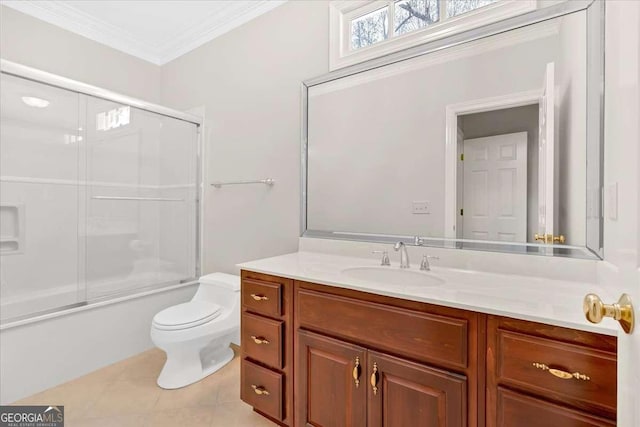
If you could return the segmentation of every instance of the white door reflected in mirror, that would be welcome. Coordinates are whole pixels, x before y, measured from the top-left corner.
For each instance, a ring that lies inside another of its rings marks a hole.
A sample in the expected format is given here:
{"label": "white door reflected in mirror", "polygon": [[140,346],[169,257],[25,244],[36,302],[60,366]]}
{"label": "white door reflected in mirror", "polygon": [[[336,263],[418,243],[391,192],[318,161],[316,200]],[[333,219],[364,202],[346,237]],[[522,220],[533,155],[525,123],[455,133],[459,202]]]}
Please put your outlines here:
{"label": "white door reflected in mirror", "polygon": [[463,207],[460,213],[463,220],[462,230],[458,230],[458,236],[467,240],[484,240],[514,242],[526,241],[527,223],[527,132],[516,133],[464,140],[464,159],[463,163],[464,173]]}

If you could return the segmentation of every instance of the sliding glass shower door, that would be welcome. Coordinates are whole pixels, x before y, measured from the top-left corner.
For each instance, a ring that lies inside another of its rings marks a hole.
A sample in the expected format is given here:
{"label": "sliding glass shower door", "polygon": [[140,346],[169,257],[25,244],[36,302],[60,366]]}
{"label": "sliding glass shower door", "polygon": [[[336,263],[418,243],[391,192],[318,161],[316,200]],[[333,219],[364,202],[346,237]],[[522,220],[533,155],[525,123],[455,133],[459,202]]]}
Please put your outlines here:
{"label": "sliding glass shower door", "polygon": [[192,280],[198,276],[198,124],[39,82],[2,72],[0,85],[0,322],[5,323],[83,304]]}
{"label": "sliding glass shower door", "polygon": [[79,302],[79,246],[78,242],[79,164],[78,134],[79,122],[79,94],[23,79],[2,74],[0,84],[0,286],[0,314],[3,320]]}
{"label": "sliding glass shower door", "polygon": [[97,98],[88,97],[86,112],[86,171],[87,183],[85,236],[87,300],[148,287],[175,283],[195,277],[196,233],[197,127],[190,123]]}

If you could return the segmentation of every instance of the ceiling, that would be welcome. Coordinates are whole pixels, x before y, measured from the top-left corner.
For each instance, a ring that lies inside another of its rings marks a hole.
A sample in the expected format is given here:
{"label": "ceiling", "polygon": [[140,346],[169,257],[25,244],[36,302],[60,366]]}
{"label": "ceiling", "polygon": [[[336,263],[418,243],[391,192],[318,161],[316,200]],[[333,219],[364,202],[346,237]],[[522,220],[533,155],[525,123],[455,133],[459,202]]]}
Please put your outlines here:
{"label": "ceiling", "polygon": [[41,0],[37,1],[11,0],[2,0],[2,4],[88,38],[158,65],[166,63],[284,3],[287,0],[234,0],[230,1],[218,0],[131,0],[127,1],[107,0]]}

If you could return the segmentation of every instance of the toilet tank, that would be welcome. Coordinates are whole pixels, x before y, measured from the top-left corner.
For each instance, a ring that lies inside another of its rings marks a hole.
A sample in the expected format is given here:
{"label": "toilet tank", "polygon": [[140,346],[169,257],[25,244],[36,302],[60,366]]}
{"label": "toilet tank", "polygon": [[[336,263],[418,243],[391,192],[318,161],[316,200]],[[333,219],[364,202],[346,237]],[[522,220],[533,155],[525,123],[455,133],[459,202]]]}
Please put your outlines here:
{"label": "toilet tank", "polygon": [[209,301],[225,307],[232,307],[240,303],[240,276],[223,273],[213,273],[201,277],[199,280],[199,286],[197,291],[192,300],[200,300]]}

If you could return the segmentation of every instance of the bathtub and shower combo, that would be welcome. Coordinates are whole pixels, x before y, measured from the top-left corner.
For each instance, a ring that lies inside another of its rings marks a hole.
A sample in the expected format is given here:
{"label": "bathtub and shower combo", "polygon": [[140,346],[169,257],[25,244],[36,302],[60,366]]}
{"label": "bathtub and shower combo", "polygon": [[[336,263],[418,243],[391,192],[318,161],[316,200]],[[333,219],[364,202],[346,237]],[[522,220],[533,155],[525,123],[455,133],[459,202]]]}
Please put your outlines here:
{"label": "bathtub and shower combo", "polygon": [[202,121],[199,117],[117,94],[103,89],[2,60],[0,102],[1,123],[0,132],[0,325],[2,329],[43,319],[62,313],[139,295],[196,281],[199,276],[200,154],[199,129]]}

